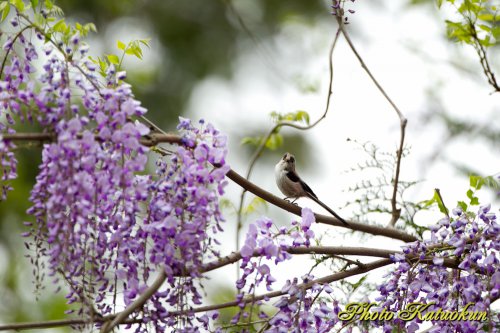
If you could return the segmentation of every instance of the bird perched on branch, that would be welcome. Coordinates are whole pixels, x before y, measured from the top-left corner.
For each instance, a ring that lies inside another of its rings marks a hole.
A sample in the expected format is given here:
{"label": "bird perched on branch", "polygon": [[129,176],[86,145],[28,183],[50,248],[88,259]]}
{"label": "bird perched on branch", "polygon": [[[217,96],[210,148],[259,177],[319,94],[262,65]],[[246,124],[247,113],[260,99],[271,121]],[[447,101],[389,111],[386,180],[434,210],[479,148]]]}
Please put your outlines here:
{"label": "bird perched on branch", "polygon": [[295,156],[287,152],[275,166],[275,174],[277,186],[286,197],[285,199],[293,199],[292,203],[300,197],[307,197],[314,201],[324,208],[344,224],[348,226],[348,223],[325,204],[321,201],[318,198],[308,185],[300,178],[295,169]]}

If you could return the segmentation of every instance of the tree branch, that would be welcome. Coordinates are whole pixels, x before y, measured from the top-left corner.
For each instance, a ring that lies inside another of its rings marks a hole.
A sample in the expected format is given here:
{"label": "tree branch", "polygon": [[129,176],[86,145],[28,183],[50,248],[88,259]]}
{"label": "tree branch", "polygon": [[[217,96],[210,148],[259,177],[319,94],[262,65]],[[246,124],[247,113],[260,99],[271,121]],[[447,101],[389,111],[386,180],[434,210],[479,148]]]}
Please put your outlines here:
{"label": "tree branch", "polygon": [[152,285],[148,287],[144,293],[140,295],[137,299],[128,306],[121,312],[117,314],[115,318],[110,322],[105,323],[101,328],[100,333],[107,333],[112,331],[114,327],[120,325],[126,321],[127,317],[135,311],[141,308],[156,292],[160,288],[167,277],[164,268],[162,268],[159,275],[152,284]]}
{"label": "tree branch", "polygon": [[[349,226],[345,226],[344,224],[334,217],[319,214],[315,214],[316,222],[334,226],[342,227],[375,235],[378,235],[400,240],[407,242],[412,242],[418,239],[414,236],[406,233],[400,230],[393,228],[389,228],[366,224],[348,220]],[[268,192],[249,181],[231,169],[226,175],[226,176],[237,184],[270,203],[289,212],[298,216],[301,216],[301,207],[286,201]]]}
{"label": "tree branch", "polygon": [[[230,169],[226,176],[240,186],[270,203],[298,216],[301,216],[301,207],[295,205],[276,196],[252,183],[234,171]],[[352,221],[348,221],[350,229],[375,235],[379,235],[408,242],[417,241],[416,237],[394,228],[381,227]],[[179,136],[174,134],[165,134],[155,133],[141,139],[141,143],[147,146],[153,146],[159,143],[170,143],[181,144],[183,139]],[[24,141],[47,141],[56,139],[53,134],[45,133],[17,133],[15,134],[7,134],[3,136],[3,140]],[[315,214],[316,222],[335,226],[346,227],[344,224],[334,217],[319,214]]]}
{"label": "tree branch", "polygon": [[396,170],[395,170],[393,191],[391,200],[392,214],[391,220],[389,226],[393,227],[400,217],[401,209],[397,207],[397,195],[400,173],[400,169],[403,151],[406,125],[407,125],[407,120],[399,109],[373,75],[357,51],[345,28],[341,16],[337,16],[337,21],[340,29],[348,44],[363,68],[381,93],[390,104],[398,115],[400,122],[400,140],[398,149],[396,155]]}
{"label": "tree branch", "polygon": [[[368,272],[375,269],[389,265],[393,262],[389,259],[382,259],[364,265],[364,267],[359,267],[320,278],[307,283],[297,285],[298,288],[304,289],[310,289],[313,285],[330,283],[352,276]],[[171,315],[181,315],[187,313],[196,313],[203,312],[225,308],[238,306],[241,303],[246,304],[277,297],[285,295],[287,292],[275,291],[253,297],[246,297],[239,301],[233,301],[220,304],[212,305],[196,308],[189,310],[171,312]]]}

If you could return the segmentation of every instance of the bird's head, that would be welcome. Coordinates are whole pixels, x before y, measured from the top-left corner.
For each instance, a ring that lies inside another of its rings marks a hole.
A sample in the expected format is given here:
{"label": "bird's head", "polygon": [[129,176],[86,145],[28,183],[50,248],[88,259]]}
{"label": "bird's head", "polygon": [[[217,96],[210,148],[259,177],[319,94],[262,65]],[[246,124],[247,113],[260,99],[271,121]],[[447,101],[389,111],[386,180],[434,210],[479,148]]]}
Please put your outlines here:
{"label": "bird's head", "polygon": [[294,171],[295,169],[295,156],[287,152],[284,155],[280,161],[279,164],[283,170],[288,171]]}

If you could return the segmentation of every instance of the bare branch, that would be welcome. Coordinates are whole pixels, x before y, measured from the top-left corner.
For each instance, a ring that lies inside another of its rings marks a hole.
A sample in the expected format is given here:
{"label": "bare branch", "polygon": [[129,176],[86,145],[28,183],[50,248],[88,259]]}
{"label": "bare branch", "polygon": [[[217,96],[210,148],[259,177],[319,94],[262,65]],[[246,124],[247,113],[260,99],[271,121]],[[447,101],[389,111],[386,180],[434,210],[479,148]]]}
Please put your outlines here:
{"label": "bare branch", "polygon": [[[13,134],[0,134],[0,139],[7,141],[38,141],[42,142],[47,141],[55,141],[58,135],[51,133],[15,133]],[[154,133],[149,135],[145,136],[140,139],[140,143],[145,146],[154,146],[160,143],[166,143],[181,144],[183,139],[178,135],[165,133],[166,134]],[[99,137],[95,136],[96,140],[100,141]]]}
{"label": "bare branch", "polygon": [[392,213],[392,217],[389,224],[392,228],[400,217],[401,209],[397,207],[397,195],[400,173],[400,169],[403,151],[406,125],[407,125],[407,120],[399,109],[373,75],[357,51],[344,26],[341,16],[337,16],[337,21],[340,29],[351,49],[360,63],[362,67],[382,94],[390,104],[398,115],[400,122],[400,140],[399,147],[397,151],[396,170],[395,170],[393,191],[391,201]]}
{"label": "bare branch", "polygon": [[[394,228],[389,228],[366,224],[348,220],[349,226],[345,226],[341,221],[333,217],[319,214],[315,214],[316,222],[341,227],[348,228],[352,230],[369,233],[375,235],[379,235],[408,242],[412,242],[417,240],[416,237]],[[231,170],[225,175],[230,179],[239,185],[268,202],[289,212],[298,216],[301,216],[301,207],[284,200],[268,192],[254,184],[232,170]]]}
{"label": "bare branch", "polygon": [[[382,259],[364,265],[364,267],[358,267],[353,269],[332,274],[303,284],[299,284],[297,287],[301,289],[309,289],[316,284],[320,284],[331,283],[352,276],[365,273],[378,268],[389,265],[393,262],[389,259]],[[240,301],[233,301],[220,304],[206,306],[192,309],[188,313],[196,313],[208,311],[237,306],[241,303],[245,303],[245,304],[282,296],[286,294],[286,292],[279,291],[275,291],[253,297],[248,297],[244,298]],[[175,311],[177,312],[171,312],[172,315],[181,315],[189,311]]]}

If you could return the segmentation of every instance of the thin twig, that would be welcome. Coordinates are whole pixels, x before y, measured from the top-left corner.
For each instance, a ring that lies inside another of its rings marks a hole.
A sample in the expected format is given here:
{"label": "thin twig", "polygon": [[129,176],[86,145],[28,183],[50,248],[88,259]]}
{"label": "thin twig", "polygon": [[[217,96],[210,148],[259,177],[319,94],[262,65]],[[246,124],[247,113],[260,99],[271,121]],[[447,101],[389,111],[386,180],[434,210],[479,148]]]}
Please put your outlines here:
{"label": "thin twig", "polygon": [[10,46],[6,52],[3,59],[2,63],[0,67],[0,79],[1,79],[8,56],[11,50],[12,51],[13,50],[16,40],[21,36],[24,31],[32,27],[32,25],[28,25],[18,32],[14,38],[13,39]]}
{"label": "thin twig", "polygon": [[[246,175],[246,179],[250,179],[254,167],[258,159],[261,155],[269,138],[281,127],[291,127],[300,130],[307,130],[314,127],[325,118],[329,110],[331,96],[333,92],[332,88],[333,82],[333,61],[332,56],[340,33],[340,29],[338,29],[329,51],[329,85],[325,109],[321,117],[311,124],[306,126],[302,126],[291,122],[281,122],[272,127],[272,128],[260,143],[258,147],[255,151],[250,160],[250,163]],[[236,250],[239,250],[239,237],[242,226],[242,211],[246,192],[245,188],[241,193],[239,203],[237,218],[236,241]]]}
{"label": "thin twig", "polygon": [[337,21],[340,29],[351,49],[360,63],[362,67],[385,98],[390,104],[398,115],[400,122],[400,140],[397,152],[396,168],[395,170],[393,191],[391,200],[392,216],[389,226],[393,227],[400,217],[401,209],[397,207],[397,193],[399,181],[404,144],[406,124],[407,126],[407,120],[399,109],[373,75],[357,51],[349,35],[346,30],[341,17],[337,15]]}
{"label": "thin twig", "polygon": [[122,324],[127,318],[131,314],[142,307],[156,292],[162,285],[167,277],[164,268],[161,268],[159,274],[159,275],[152,284],[148,287],[144,293],[140,295],[137,299],[128,306],[121,312],[117,314],[115,318],[110,322],[103,325],[100,331],[102,333],[107,333],[112,331],[114,327]]}

